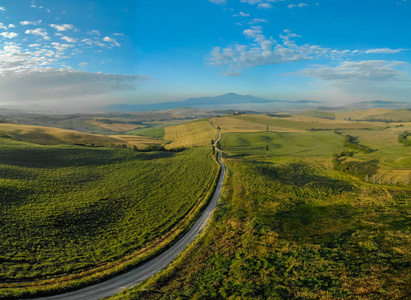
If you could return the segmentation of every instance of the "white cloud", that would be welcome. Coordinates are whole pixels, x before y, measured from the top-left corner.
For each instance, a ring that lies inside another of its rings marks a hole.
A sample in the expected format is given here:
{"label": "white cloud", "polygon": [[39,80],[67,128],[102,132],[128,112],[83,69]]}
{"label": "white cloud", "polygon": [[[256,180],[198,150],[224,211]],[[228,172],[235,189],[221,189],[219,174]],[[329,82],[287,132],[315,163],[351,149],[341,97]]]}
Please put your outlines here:
{"label": "white cloud", "polygon": [[273,6],[269,3],[259,3],[257,7],[261,9],[265,9],[270,8]]}
{"label": "white cloud", "polygon": [[61,39],[66,41],[70,43],[76,43],[78,39],[69,37],[67,36],[62,36]]}
{"label": "white cloud", "polygon": [[369,49],[365,51],[365,53],[370,54],[392,54],[400,52],[407,49],[398,49],[382,48],[379,48],[375,49]]}
{"label": "white cloud", "polygon": [[15,25],[13,24],[9,24],[8,27],[11,28],[15,28]]}
{"label": "white cloud", "polygon": [[0,7],[0,11],[4,12],[5,11],[7,10],[3,7]]}
{"label": "white cloud", "polygon": [[366,81],[382,82],[393,81],[410,81],[410,76],[404,71],[395,68],[408,63],[403,62],[379,60],[369,60],[367,61],[346,61],[335,67],[308,68],[292,74],[296,74],[304,76],[313,77],[325,81],[351,82]]}
{"label": "white cloud", "polygon": [[297,45],[293,38],[300,37],[288,30],[284,30],[285,34],[280,34],[281,42],[278,42],[271,37],[268,38],[263,35],[261,26],[253,26],[243,31],[244,35],[253,41],[248,45],[243,45],[237,44],[224,48],[214,47],[207,59],[211,65],[222,67],[226,67],[230,70],[237,70],[249,67],[253,67],[263,65],[270,65],[293,61],[317,58],[329,54],[330,50],[319,47],[321,46],[305,44],[301,46]]}
{"label": "white cloud", "polygon": [[0,35],[6,38],[7,38],[11,39],[18,36],[19,35],[18,33],[10,32],[4,32],[0,33]]}
{"label": "white cloud", "polygon": [[31,25],[39,25],[42,21],[43,20],[40,20],[36,21],[21,21],[20,24],[24,26]]}
{"label": "white cloud", "polygon": [[93,30],[86,32],[90,35],[95,35],[100,36],[101,35],[99,31],[97,30]]}
{"label": "white cloud", "polygon": [[107,47],[107,44],[104,43],[99,40],[83,39],[84,40],[80,40],[84,43],[91,46],[94,45],[101,47]]}
{"label": "white cloud", "polygon": [[38,44],[29,44],[28,47],[39,47],[42,45]]}
{"label": "white cloud", "polygon": [[49,38],[47,31],[46,33],[45,29],[41,28],[36,28],[38,29],[31,30],[27,30],[26,29],[25,34],[30,34],[38,36],[42,36],[45,40],[50,40],[50,36]]}
{"label": "white cloud", "polygon": [[248,17],[251,15],[249,13],[245,13],[241,11],[240,11],[239,15],[242,17]]}
{"label": "white cloud", "polygon": [[268,23],[268,20],[259,18],[255,18],[249,22],[247,23],[250,24],[264,23]]}
{"label": "white cloud", "polygon": [[8,30],[6,29],[8,29],[7,26],[0,22],[0,29]]}
{"label": "white cloud", "polygon": [[62,52],[66,50],[68,48],[74,47],[74,45],[70,44],[62,44],[57,42],[53,42],[52,44],[55,49],[60,52]]}
{"label": "white cloud", "polygon": [[308,6],[308,4],[304,3],[298,3],[300,4],[295,5],[297,4],[292,4],[288,5],[288,8],[291,8],[289,9],[297,7],[302,8],[306,6]]}
{"label": "white cloud", "polygon": [[[56,59],[53,51],[44,49],[31,52],[24,50],[16,44],[8,42],[0,52],[0,93],[2,101],[8,101],[19,100],[23,101],[44,99],[64,101],[62,97],[74,98],[105,94],[117,91],[134,90],[139,82],[145,81],[149,79],[147,76],[114,74],[94,73],[57,68],[48,67],[48,65],[55,63]],[[72,47],[72,45],[53,43],[53,47]]]}
{"label": "white cloud", "polygon": [[70,24],[59,24],[61,25],[55,24],[50,24],[49,26],[54,28],[58,31],[62,31],[71,30],[75,28],[74,25]]}
{"label": "white cloud", "polygon": [[217,4],[223,5],[227,3],[227,0],[209,0],[209,2]]}
{"label": "white cloud", "polygon": [[243,3],[245,2],[251,4],[257,4],[263,2],[262,0],[241,0],[239,1]]}
{"label": "white cloud", "polygon": [[47,12],[50,13],[51,13],[51,10],[50,9],[46,9]]}
{"label": "white cloud", "polygon": [[17,100],[25,100],[30,99],[35,100],[47,98],[51,99],[68,97],[69,98],[83,97],[89,95],[98,95],[105,94],[116,91],[135,90],[138,82],[148,80],[146,76],[114,74],[94,73],[64,69],[46,68],[33,68],[24,73],[8,72],[0,74],[0,90],[5,91],[6,97],[13,98]]}
{"label": "white cloud", "polygon": [[107,37],[107,36],[102,39],[102,40],[106,42],[110,42],[114,45],[118,47],[122,46],[113,38]]}
{"label": "white cloud", "polygon": [[125,34],[121,33],[113,33],[114,36],[122,36]]}
{"label": "white cloud", "polygon": [[314,78],[318,80],[318,84],[334,91],[333,93],[341,97],[345,94],[354,94],[357,96],[378,97],[387,96],[391,97],[394,95],[399,99],[409,99],[411,78],[410,73],[401,69],[409,69],[408,63],[396,61],[373,60],[367,61],[344,61],[335,67],[321,66],[314,68],[308,68],[297,72],[286,74],[289,75],[299,75]]}

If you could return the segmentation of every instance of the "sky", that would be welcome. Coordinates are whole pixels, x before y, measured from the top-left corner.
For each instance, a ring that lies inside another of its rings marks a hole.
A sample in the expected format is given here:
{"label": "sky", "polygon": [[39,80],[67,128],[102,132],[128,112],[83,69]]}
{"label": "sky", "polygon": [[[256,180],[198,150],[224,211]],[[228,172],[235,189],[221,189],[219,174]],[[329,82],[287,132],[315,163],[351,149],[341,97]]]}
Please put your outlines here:
{"label": "sky", "polygon": [[251,95],[273,100],[318,100],[334,105],[373,100],[402,101],[411,103],[411,0],[343,0],[105,0],[0,0],[0,106],[46,107],[74,111],[96,110],[115,103],[137,104],[184,100],[190,97],[214,96],[231,92]]}

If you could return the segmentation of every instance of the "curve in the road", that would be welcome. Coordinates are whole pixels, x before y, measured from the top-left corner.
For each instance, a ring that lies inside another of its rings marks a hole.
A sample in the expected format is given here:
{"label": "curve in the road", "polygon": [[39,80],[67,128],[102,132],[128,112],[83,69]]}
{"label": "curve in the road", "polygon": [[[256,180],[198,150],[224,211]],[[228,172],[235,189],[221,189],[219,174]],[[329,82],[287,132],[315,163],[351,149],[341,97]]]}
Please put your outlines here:
{"label": "curve in the road", "polygon": [[[133,286],[150,277],[163,269],[174,260],[183,249],[192,242],[205,226],[209,220],[216,206],[221,193],[223,182],[225,175],[225,167],[221,160],[221,151],[216,147],[217,151],[217,160],[221,167],[221,171],[218,179],[218,183],[216,187],[212,198],[205,210],[189,231],[177,242],[171,247],[158,256],[150,260],[136,268],[100,283],[93,285],[74,291],[58,295],[39,298],[45,300],[96,300],[113,295],[125,289]],[[221,136],[221,129],[218,138],[214,144],[215,147]]]}

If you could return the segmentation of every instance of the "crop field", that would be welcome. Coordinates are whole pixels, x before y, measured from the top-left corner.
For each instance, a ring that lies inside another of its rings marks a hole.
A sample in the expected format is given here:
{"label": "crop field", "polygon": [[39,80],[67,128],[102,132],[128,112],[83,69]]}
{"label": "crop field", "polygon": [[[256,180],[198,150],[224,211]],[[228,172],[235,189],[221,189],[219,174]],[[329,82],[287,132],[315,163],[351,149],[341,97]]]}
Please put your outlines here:
{"label": "crop field", "polygon": [[0,123],[0,134],[9,136],[14,139],[48,145],[71,144],[76,144],[100,146],[109,146],[115,144],[120,144],[127,143],[125,144],[135,145],[140,148],[144,148],[150,145],[159,145],[163,143],[157,139],[142,136],[137,138],[126,135],[104,135],[90,134],[76,131],[50,127],[37,126],[6,123]]}
{"label": "crop field", "polygon": [[84,147],[68,145],[46,146],[13,140],[8,138],[0,138],[0,210],[2,214],[0,222],[0,273],[1,287],[24,281],[59,277],[80,272],[117,260],[155,241],[176,226],[197,203],[209,188],[218,166],[212,158],[210,149],[196,148],[177,153],[167,152],[136,152],[128,149],[99,147]]}
{"label": "crop field", "polygon": [[[331,299],[407,299],[411,293],[411,229],[409,225],[411,218],[411,187],[369,183],[342,172],[335,171],[330,164],[332,152],[343,150],[343,136],[330,132],[286,133],[232,133],[224,134],[221,143],[229,176],[226,181],[223,195],[212,222],[204,235],[167,269],[139,286],[116,296],[111,299]],[[265,148],[268,143],[270,149],[267,155],[261,148]],[[368,144],[361,135],[360,144]]]}
{"label": "crop field", "polygon": [[169,148],[176,148],[183,147],[202,146],[211,145],[211,139],[215,140],[218,136],[218,130],[207,120],[201,119],[196,121],[174,126],[166,127],[164,139],[172,142],[166,146]]}

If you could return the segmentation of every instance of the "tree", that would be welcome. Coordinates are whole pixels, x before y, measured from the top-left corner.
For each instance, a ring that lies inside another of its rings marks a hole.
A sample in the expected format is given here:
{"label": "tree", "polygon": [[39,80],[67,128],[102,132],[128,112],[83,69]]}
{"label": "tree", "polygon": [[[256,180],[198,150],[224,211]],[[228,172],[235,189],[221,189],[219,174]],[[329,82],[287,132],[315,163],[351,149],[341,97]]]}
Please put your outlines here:
{"label": "tree", "polygon": [[267,128],[266,131],[269,131],[269,128],[267,124]]}
{"label": "tree", "polygon": [[132,145],[134,146],[132,147],[134,151],[138,151],[138,149],[136,145]]}
{"label": "tree", "polygon": [[211,140],[211,144],[213,145],[214,144],[214,140],[212,138]]}

